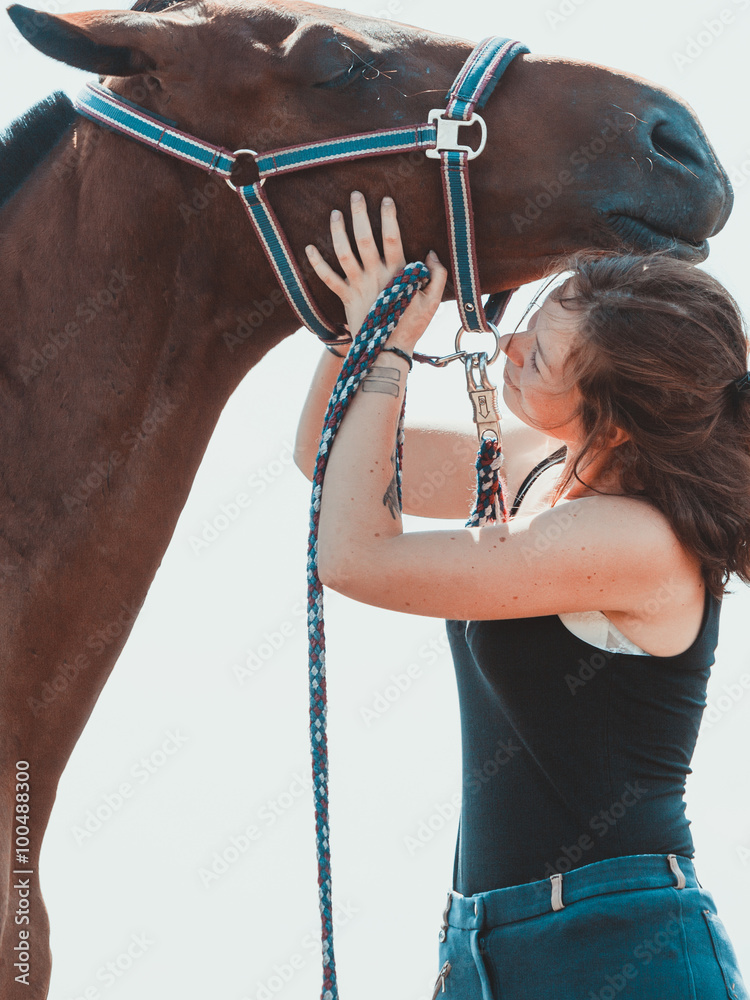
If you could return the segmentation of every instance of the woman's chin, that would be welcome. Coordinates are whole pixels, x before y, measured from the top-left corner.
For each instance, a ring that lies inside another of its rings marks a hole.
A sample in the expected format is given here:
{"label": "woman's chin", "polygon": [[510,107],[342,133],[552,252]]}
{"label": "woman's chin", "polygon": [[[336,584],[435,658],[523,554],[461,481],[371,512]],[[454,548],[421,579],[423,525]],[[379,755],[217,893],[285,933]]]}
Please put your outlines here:
{"label": "woman's chin", "polygon": [[502,388],[502,399],[508,410],[520,419],[524,421],[524,415],[519,403],[520,392],[504,381]]}

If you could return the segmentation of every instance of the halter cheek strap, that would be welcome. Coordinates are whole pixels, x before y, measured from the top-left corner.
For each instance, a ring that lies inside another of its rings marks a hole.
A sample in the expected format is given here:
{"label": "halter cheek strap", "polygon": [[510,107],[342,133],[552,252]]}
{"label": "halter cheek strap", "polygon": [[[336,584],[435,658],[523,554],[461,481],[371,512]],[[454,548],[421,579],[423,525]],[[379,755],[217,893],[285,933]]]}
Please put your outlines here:
{"label": "halter cheek strap", "polygon": [[[276,277],[299,321],[328,345],[347,344],[353,339],[342,325],[330,322],[316,304],[263,187],[266,179],[306,168],[416,150],[441,160],[454,285],[463,330],[491,332],[511,293],[505,292],[491,298],[485,312],[481,298],[467,163],[483,151],[488,129],[474,109],[481,108],[514,57],[529,50],[521,43],[504,38],[490,36],[475,47],[450,89],[446,109],[432,109],[426,123],[356,134],[259,153],[248,149],[232,151],[195,137],[96,83],[87,83],[74,102],[75,109],[88,118],[155,149],[224,178],[237,193]],[[254,158],[259,180],[236,188],[231,179],[240,155]],[[475,149],[458,141],[461,128],[477,123],[481,128],[481,142]]]}

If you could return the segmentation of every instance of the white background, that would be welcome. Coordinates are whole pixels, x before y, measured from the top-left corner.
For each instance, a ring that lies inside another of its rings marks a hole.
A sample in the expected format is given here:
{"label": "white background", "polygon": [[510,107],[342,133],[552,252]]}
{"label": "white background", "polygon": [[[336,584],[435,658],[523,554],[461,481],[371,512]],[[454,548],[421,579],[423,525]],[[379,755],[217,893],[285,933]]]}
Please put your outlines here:
{"label": "white background", "polygon": [[[289,462],[297,412],[320,349],[314,338],[302,331],[281,345],[249,374],[227,406],[141,616],[62,780],[43,855],[42,880],[52,922],[53,1000],[96,998],[251,1000],[307,1000],[320,994],[312,798],[308,789],[306,637],[303,618],[309,485]],[[437,930],[451,876],[460,783],[457,700],[442,622],[371,610],[330,594],[327,605],[334,897],[344,907],[336,939],[339,980],[343,998],[429,998],[437,971]],[[745,243],[750,215],[750,126],[747,115],[750,2],[679,0],[572,0],[450,4],[445,0],[391,0],[390,12],[396,19],[474,40],[494,32],[523,39],[531,49],[613,65],[667,86],[692,104],[734,182],[737,206],[705,266],[727,284],[749,312]],[[708,694],[717,720],[702,732],[687,793],[700,879],[713,893],[748,978],[750,974],[750,827],[747,768],[750,695],[738,680],[750,670],[745,639],[750,600],[740,584],[724,603],[720,647]],[[46,59],[22,42],[8,20],[0,33],[0,121],[6,123],[55,88],[74,93],[87,76]],[[460,373],[414,371],[410,385],[409,416],[470,422]],[[196,554],[190,541],[242,491],[254,501],[211,545]],[[249,826],[257,826],[259,839],[207,887],[199,874]],[[733,11],[734,21],[682,69],[675,58],[723,8]],[[362,714],[411,664],[412,683],[369,725]],[[132,793],[92,835],[80,832],[87,817],[117,802],[118,787],[126,782]],[[446,347],[456,326],[453,308],[444,307],[433,334],[435,349]],[[349,9],[384,16],[387,0],[350,0]],[[126,954],[135,934],[150,942],[135,961]],[[161,749],[170,731],[184,741],[169,755]],[[84,4],[50,2],[45,9],[85,9]],[[262,664],[240,681],[234,668]],[[106,963],[119,961],[118,975],[106,977]]]}

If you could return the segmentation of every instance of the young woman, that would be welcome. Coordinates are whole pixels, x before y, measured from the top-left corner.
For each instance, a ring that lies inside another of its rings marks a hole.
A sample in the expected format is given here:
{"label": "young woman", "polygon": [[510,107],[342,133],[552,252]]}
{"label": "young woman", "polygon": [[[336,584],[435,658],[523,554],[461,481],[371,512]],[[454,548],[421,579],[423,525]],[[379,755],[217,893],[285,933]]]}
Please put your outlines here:
{"label": "young woman", "polygon": [[[523,331],[500,339],[506,357],[503,398],[519,423],[504,435],[503,478],[513,517],[495,526],[404,533],[393,489],[395,435],[412,352],[441,300],[447,273],[433,253],[428,256],[431,284],[414,298],[351,404],[331,451],[322,494],[319,534],[319,574],[324,585],[372,606],[446,619],[460,693],[464,777],[462,811],[453,882],[441,929],[438,993],[460,1000],[714,1000],[749,997],[711,894],[697,882],[683,796],[716,647],[720,604],[729,573],[750,583],[750,408],[747,341],[738,309],[728,293],[706,273],[670,257],[583,254],[559,266],[572,275],[549,294]],[[332,213],[331,229],[343,279],[309,246],[314,271],[344,302],[350,329],[357,331],[378,294],[404,262],[395,206],[386,198],[381,207],[384,259],[373,238],[364,197],[355,191],[350,205],[360,264],[350,246],[341,212]],[[404,512],[467,518],[474,476],[469,455],[476,449],[470,435],[406,431],[403,480]],[[304,406],[297,443],[297,464],[310,478],[327,401],[342,361],[325,351]],[[428,511],[418,489],[440,469],[446,484]]]}

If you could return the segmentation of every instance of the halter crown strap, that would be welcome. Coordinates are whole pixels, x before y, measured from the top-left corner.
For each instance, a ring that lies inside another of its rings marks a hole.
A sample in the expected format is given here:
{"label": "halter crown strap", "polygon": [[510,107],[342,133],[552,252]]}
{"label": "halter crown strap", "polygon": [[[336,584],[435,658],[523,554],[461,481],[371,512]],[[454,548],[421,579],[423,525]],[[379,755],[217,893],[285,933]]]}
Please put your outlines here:
{"label": "halter crown strap", "polygon": [[[450,251],[455,294],[463,329],[476,332],[493,332],[493,323],[487,316],[482,305],[471,196],[468,173],[468,161],[472,155],[464,148],[447,148],[440,150],[441,167],[444,195],[447,208]],[[478,121],[485,133],[484,123],[475,112],[475,107],[482,107],[504,72],[516,56],[529,51],[523,43],[500,37],[488,37],[477,45],[454,82],[447,96],[448,103],[443,119],[469,124]]]}
{"label": "halter crown strap", "polygon": [[454,82],[446,98],[448,105],[445,113],[446,117],[468,120],[477,108],[483,107],[507,68],[517,55],[530,52],[528,48],[520,42],[496,36],[486,38],[477,45]]}

